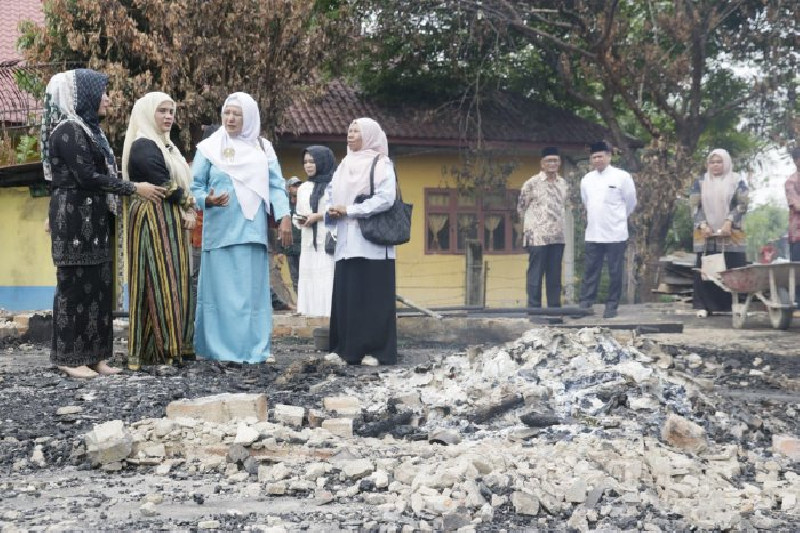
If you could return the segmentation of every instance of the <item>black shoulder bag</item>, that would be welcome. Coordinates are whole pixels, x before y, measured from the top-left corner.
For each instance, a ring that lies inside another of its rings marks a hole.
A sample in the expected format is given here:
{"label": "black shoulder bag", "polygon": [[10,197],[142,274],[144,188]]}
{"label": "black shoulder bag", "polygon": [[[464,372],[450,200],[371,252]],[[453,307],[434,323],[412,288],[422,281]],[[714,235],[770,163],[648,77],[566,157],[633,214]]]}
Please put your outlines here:
{"label": "black shoulder bag", "polygon": [[[406,243],[410,240],[411,230],[411,219],[413,204],[403,203],[399,183],[396,183],[396,197],[394,203],[388,210],[358,219],[360,229],[364,238],[375,244],[384,245],[397,245]],[[359,204],[374,195],[374,170],[380,156],[375,156],[370,172],[370,195],[363,194],[356,196],[355,203]]]}

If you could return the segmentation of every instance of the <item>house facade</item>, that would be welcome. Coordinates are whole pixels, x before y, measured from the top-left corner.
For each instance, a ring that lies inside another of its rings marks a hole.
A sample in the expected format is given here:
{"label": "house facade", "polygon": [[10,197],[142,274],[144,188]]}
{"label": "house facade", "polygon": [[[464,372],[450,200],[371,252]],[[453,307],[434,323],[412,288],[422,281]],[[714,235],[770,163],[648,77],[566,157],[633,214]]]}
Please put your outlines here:
{"label": "house facade", "polygon": [[[521,245],[522,227],[516,213],[516,201],[522,184],[539,170],[540,150],[546,146],[559,146],[566,167],[588,159],[587,145],[609,135],[605,128],[565,111],[529,101],[513,101],[487,106],[482,115],[484,152],[491,157],[495,168],[507,166],[513,169],[502,184],[488,191],[466,192],[460,188],[452,170],[462,168],[464,147],[470,143],[464,136],[459,110],[405,105],[380,105],[339,81],[329,83],[323,97],[297,100],[288,111],[278,132],[278,151],[285,176],[305,177],[300,161],[303,147],[313,144],[329,145],[340,160],[346,153],[345,140],[348,125],[355,118],[366,116],[373,118],[381,124],[388,137],[390,155],[395,165],[404,200],[414,204],[411,241],[397,248],[397,294],[425,307],[452,307],[481,303],[489,307],[522,307],[526,304],[525,279],[528,257]],[[569,215],[568,241],[565,252],[564,283],[566,301],[571,301],[574,292],[572,222]],[[480,265],[471,264],[468,249],[477,243],[481,252]],[[470,296],[470,281],[479,276],[480,303]]]}
{"label": "house facade", "polygon": [[[299,99],[287,110],[274,142],[286,178],[293,175],[306,179],[301,163],[302,148],[314,144],[328,145],[340,160],[346,153],[345,140],[347,127],[355,117],[370,116],[380,122],[386,133],[404,199],[414,205],[411,242],[397,248],[397,294],[419,305],[433,308],[481,304],[491,307],[524,307],[527,254],[521,246],[522,227],[515,210],[518,192],[525,180],[539,171],[539,152],[543,146],[558,145],[567,165],[587,158],[586,145],[607,135],[606,129],[561,110],[525,101],[512,113],[493,107],[484,111],[484,147],[497,168],[507,165],[511,170],[503,185],[487,190],[468,192],[459,187],[453,171],[462,167],[464,141],[458,112],[407,106],[381,106],[339,81],[333,81],[318,99]],[[0,233],[0,247],[8,252],[0,256],[0,309],[47,309],[52,305],[55,277],[49,250],[49,237],[43,230],[48,204],[39,164],[0,167],[0,222],[6,230]],[[569,237],[565,254],[564,283],[566,301],[570,301],[574,288],[572,241]]]}

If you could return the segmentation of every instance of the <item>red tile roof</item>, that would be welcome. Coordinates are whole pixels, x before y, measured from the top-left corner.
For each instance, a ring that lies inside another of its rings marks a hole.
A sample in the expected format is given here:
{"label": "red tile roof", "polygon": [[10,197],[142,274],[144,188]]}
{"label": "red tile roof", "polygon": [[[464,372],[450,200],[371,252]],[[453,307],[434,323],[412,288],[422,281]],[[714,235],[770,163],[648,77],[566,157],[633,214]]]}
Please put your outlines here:
{"label": "red tile roof", "polygon": [[30,20],[38,24],[44,23],[44,16],[42,4],[42,0],[0,0],[0,62],[17,59],[21,59],[21,55],[16,51],[16,42],[19,36],[18,27],[20,22],[26,20]]}
{"label": "red tile roof", "polygon": [[0,0],[0,124],[25,124],[35,120],[37,104],[31,96],[20,91],[14,78],[15,72],[20,65],[22,56],[16,49],[16,42],[19,36],[19,23],[25,20],[29,20],[39,24],[44,24],[42,0]]}
{"label": "red tile roof", "polygon": [[[458,146],[462,144],[461,124],[462,114],[455,108],[437,108],[427,105],[383,105],[367,98],[338,79],[329,83],[323,96],[314,99],[298,97],[286,112],[277,133],[283,141],[321,142],[344,141],[348,126],[355,117],[371,117],[380,123],[392,144],[443,146]],[[597,140],[609,137],[609,131],[603,126],[581,118],[568,111],[520,98],[510,96],[503,100],[497,99],[484,106],[481,119],[485,139],[490,146],[528,148],[554,144],[564,148],[582,148]]]}

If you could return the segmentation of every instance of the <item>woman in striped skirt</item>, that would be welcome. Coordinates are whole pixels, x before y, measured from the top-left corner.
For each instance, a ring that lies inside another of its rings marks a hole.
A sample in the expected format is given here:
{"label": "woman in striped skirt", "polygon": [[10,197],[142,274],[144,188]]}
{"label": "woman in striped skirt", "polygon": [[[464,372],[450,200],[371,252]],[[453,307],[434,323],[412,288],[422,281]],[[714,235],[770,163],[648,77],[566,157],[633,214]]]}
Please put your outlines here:
{"label": "woman in striped skirt", "polygon": [[149,182],[167,188],[167,197],[161,202],[146,202],[132,199],[128,221],[129,287],[130,295],[129,368],[136,371],[143,365],[180,363],[186,356],[193,356],[192,343],[195,305],[190,283],[189,239],[186,230],[195,227],[194,199],[190,192],[191,170],[178,149],[171,143],[169,135],[174,119],[175,103],[166,93],[152,92],[139,99],[134,105],[124,143],[122,167],[124,179],[136,182]]}

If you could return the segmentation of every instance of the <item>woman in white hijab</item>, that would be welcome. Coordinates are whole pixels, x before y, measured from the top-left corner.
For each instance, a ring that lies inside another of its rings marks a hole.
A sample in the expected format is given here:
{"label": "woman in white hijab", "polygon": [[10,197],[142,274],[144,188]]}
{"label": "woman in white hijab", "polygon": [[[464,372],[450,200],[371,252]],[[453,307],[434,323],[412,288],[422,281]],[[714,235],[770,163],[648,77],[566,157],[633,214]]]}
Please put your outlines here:
{"label": "woman in white hijab", "polygon": [[128,223],[128,241],[130,310],[128,367],[136,371],[143,365],[180,363],[184,356],[191,358],[194,322],[194,298],[190,286],[189,242],[186,230],[195,227],[194,197],[190,194],[191,170],[178,149],[172,143],[169,136],[175,117],[175,102],[164,92],[150,92],[134,104],[123,147],[122,164],[123,177],[126,181],[151,183],[165,188],[168,196],[161,202],[145,202],[135,198],[131,202]]}
{"label": "woman in white hijab", "polygon": [[[347,136],[347,156],[341,161],[326,191],[329,207],[326,223],[336,228],[337,238],[329,339],[331,350],[349,364],[381,365],[395,364],[397,359],[395,284],[395,247],[373,244],[363,237],[357,220],[389,209],[394,202],[396,194],[396,177],[393,165],[388,156],[388,145],[386,135],[377,122],[369,118],[358,118],[350,124]],[[374,177],[375,194],[362,202],[356,204],[356,196],[370,193],[370,174]]]}
{"label": "woman in white hijab", "polygon": [[[725,149],[715,149],[706,157],[707,171],[693,183],[690,195],[694,226],[693,241],[693,249],[697,256],[697,268],[701,267],[703,255],[724,253],[726,268],[734,268],[746,265],[746,236],[742,228],[743,218],[748,206],[748,188],[744,179],[732,171],[732,159]],[[698,310],[697,317],[706,317],[716,312],[731,311],[731,295],[717,286],[713,281],[703,280],[701,274],[696,271],[694,276],[693,293],[693,307]]]}
{"label": "woman in white hijab", "polygon": [[289,202],[281,169],[272,145],[260,136],[260,115],[256,101],[249,94],[238,92],[227,97],[222,109],[222,126],[207,139],[198,144],[193,164],[193,178],[192,191],[203,214],[202,258],[198,286],[194,349],[199,356],[219,360],[255,363],[273,360],[270,348],[272,324],[267,233],[267,216],[272,208],[275,220],[281,220],[280,239],[286,246],[292,242]]}

